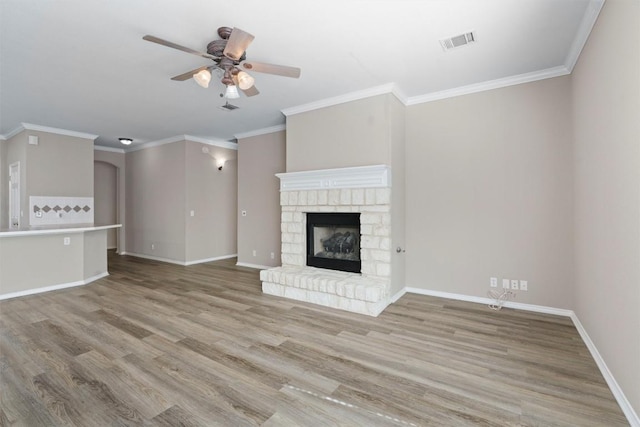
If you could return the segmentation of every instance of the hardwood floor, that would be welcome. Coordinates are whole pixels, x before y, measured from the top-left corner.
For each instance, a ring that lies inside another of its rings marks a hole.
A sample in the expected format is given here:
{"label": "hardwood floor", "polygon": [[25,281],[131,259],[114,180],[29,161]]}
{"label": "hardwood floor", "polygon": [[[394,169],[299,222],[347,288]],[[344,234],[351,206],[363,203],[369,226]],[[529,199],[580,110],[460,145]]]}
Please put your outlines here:
{"label": "hardwood floor", "polygon": [[236,267],[233,260],[183,267],[110,254],[110,276],[86,286],[9,300],[0,302],[1,425],[46,426],[115,426],[138,425],[177,426],[460,426],[616,426],[628,424],[582,340],[568,318],[504,309],[497,313],[481,305],[407,294],[376,319],[261,294],[257,270]]}

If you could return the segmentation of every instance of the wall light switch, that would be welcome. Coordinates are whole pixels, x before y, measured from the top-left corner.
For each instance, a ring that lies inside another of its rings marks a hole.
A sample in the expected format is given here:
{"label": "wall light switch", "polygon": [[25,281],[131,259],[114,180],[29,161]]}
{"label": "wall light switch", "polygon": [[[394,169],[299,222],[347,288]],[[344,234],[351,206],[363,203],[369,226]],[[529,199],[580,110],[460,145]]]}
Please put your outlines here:
{"label": "wall light switch", "polygon": [[509,279],[503,279],[502,282],[502,287],[505,289],[509,289],[510,287],[510,283]]}
{"label": "wall light switch", "polygon": [[247,216],[247,212],[246,210],[242,210],[241,213],[242,216],[245,217]]}
{"label": "wall light switch", "polygon": [[70,237],[64,237],[63,242],[64,245],[70,245]]}
{"label": "wall light switch", "polygon": [[527,291],[528,289],[528,282],[525,280],[520,280],[520,290]]}
{"label": "wall light switch", "polygon": [[195,211],[193,210],[190,211],[190,216],[193,217],[195,216]]}

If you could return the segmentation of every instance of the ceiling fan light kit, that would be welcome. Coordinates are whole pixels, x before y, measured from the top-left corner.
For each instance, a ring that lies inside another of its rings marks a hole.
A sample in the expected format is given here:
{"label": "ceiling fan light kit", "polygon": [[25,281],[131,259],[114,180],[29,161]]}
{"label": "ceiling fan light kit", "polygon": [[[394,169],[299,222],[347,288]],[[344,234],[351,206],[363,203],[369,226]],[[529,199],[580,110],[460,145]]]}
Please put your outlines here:
{"label": "ceiling fan light kit", "polygon": [[239,68],[242,64],[245,69],[257,72],[295,78],[300,76],[300,68],[272,64],[253,62],[246,62],[246,49],[254,39],[254,36],[238,28],[220,27],[217,32],[221,39],[212,41],[207,46],[207,52],[200,52],[151,35],[145,35],[142,39],[158,44],[212,60],[215,64],[211,66],[204,66],[173,77],[172,80],[183,81],[192,78],[202,87],[207,88],[211,80],[211,70],[218,71],[222,74],[221,82],[226,86],[224,96],[229,99],[239,98],[238,88],[248,97],[257,95],[260,93],[255,86],[255,78]]}
{"label": "ceiling fan light kit", "polygon": [[240,71],[237,75],[238,85],[242,90],[246,90],[253,86],[255,81],[255,80],[252,76],[247,73],[243,71]]}
{"label": "ceiling fan light kit", "polygon": [[227,87],[225,91],[225,98],[230,99],[236,99],[240,97],[237,87],[238,86],[232,85],[227,85]]}
{"label": "ceiling fan light kit", "polygon": [[208,88],[209,84],[211,80],[211,74],[209,70],[208,69],[204,69],[194,74],[193,77],[197,84],[204,88]]}

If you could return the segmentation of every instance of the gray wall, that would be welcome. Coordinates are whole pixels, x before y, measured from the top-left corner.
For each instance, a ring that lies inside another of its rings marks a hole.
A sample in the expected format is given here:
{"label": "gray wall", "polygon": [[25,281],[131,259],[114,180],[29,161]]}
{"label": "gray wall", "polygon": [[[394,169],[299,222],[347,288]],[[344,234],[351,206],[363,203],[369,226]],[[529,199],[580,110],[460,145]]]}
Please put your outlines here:
{"label": "gray wall", "polygon": [[609,0],[604,6],[572,76],[575,180],[575,253],[576,313],[636,412],[640,413],[640,2],[632,0],[618,1]]}
{"label": "gray wall", "polygon": [[388,105],[388,95],[382,95],[294,115],[287,118],[287,143],[286,162],[287,172],[385,164],[390,164]]}
{"label": "gray wall", "polygon": [[185,251],[185,207],[186,199],[185,142],[183,141],[126,153],[126,179],[127,183],[126,202],[126,252],[144,255],[182,262],[186,262]]}
{"label": "gray wall", "polygon": [[401,251],[406,249],[407,240],[406,235],[406,137],[405,108],[394,95],[387,95],[388,109],[388,133],[392,179],[392,206],[391,210],[392,248],[401,248],[400,252],[392,251],[391,289],[390,294],[394,296],[406,286],[406,253]]}
{"label": "gray wall", "polygon": [[[274,174],[285,172],[285,132],[283,131],[238,140],[238,237],[238,263],[265,266],[276,266],[281,265],[280,259],[281,253],[281,215],[279,191],[279,180]],[[242,216],[242,210],[247,212],[246,216]],[[255,249],[257,256],[252,256]]]}
{"label": "gray wall", "polygon": [[26,130],[22,133],[28,135],[36,135],[39,139],[38,145],[26,145],[28,166],[26,179],[27,196],[57,196],[80,197],[93,197],[94,186],[93,181],[93,140],[82,138],[37,131]]}
{"label": "gray wall", "polygon": [[[185,145],[186,177],[186,186],[183,190],[186,195],[184,214],[186,231],[185,238],[186,261],[190,262],[233,255],[237,253],[237,151],[203,144],[190,141],[186,141]],[[226,161],[222,171],[218,170],[215,159],[225,159]],[[203,153],[203,147],[210,152]],[[194,216],[190,215],[193,210]]]}
{"label": "gray wall", "polygon": [[413,287],[473,296],[486,297],[490,277],[529,280],[529,292],[517,292],[516,302],[571,309],[573,305],[572,244],[572,157],[569,77],[563,77],[412,106],[407,110],[407,285]]}
{"label": "gray wall", "polygon": [[[126,153],[126,178],[127,182],[126,205],[126,252],[183,263],[236,255],[236,245],[237,229],[236,217],[237,199],[237,168],[236,151],[188,141],[182,141]],[[228,161],[221,172],[217,168],[214,158],[224,158]],[[207,148],[210,153],[204,153],[202,148]]]}

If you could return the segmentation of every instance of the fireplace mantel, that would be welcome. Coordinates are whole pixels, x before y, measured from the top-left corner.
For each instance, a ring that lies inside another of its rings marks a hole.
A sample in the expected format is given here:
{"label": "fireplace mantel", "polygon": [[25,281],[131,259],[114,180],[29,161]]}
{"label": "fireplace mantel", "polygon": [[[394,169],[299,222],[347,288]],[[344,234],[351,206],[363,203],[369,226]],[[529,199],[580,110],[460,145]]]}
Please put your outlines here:
{"label": "fireplace mantel", "polygon": [[275,174],[280,180],[280,191],[297,191],[326,189],[361,188],[384,188],[391,187],[391,178],[390,167],[385,165],[375,165],[371,166],[351,167],[346,168],[317,170]]}

